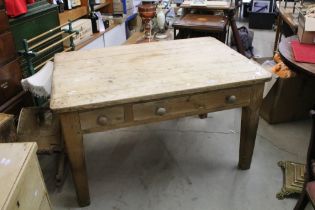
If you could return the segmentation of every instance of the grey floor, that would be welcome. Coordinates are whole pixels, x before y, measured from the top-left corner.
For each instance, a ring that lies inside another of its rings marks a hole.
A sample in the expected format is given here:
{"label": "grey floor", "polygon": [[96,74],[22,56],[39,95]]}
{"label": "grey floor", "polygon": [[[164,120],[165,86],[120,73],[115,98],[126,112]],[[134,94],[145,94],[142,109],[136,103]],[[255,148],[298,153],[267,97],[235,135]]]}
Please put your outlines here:
{"label": "grey floor", "polygon": [[[282,187],[282,173],[276,162],[282,160],[290,160],[300,162],[305,162],[306,150],[310,135],[311,122],[307,120],[275,125],[270,125],[263,120],[260,120],[256,143],[251,169],[244,171],[237,169],[241,109],[209,113],[207,119],[201,119],[193,117],[136,127],[86,135],[84,139],[88,172],[91,201],[91,205],[83,209],[134,210],[203,210],[207,209],[216,210],[234,209],[239,210],[282,210],[292,209],[297,200],[293,198],[278,201],[276,194]],[[40,158],[51,201],[54,209],[78,209],[74,188],[70,172],[62,189],[55,189],[53,175],[54,169],[53,155]],[[255,56],[260,57],[267,57],[272,55],[272,48],[274,36],[274,31],[255,30]]]}

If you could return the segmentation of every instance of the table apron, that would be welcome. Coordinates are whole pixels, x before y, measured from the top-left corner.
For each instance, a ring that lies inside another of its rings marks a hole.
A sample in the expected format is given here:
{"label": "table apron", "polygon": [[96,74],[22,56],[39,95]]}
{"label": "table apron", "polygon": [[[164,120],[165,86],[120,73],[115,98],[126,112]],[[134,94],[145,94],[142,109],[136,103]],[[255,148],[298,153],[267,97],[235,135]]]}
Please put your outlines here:
{"label": "table apron", "polygon": [[211,112],[218,111],[240,107],[244,107],[249,105],[251,98],[252,90],[253,86],[242,87],[219,90],[208,92],[175,97],[143,102],[120,105],[79,112],[80,124],[82,133],[88,133],[104,131],[119,128],[168,120],[200,114]]}

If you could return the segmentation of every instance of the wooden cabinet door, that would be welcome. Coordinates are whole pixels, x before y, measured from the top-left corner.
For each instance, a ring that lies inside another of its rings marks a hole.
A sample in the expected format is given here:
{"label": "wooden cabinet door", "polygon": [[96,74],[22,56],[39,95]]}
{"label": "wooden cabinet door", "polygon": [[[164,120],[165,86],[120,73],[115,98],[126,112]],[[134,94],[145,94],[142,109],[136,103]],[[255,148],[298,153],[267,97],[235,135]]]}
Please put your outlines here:
{"label": "wooden cabinet door", "polygon": [[4,10],[0,10],[0,33],[2,33],[7,30],[9,29],[9,25],[7,16]]}
{"label": "wooden cabinet door", "polygon": [[14,40],[11,32],[6,32],[0,35],[0,66],[4,65],[5,64],[11,60],[12,60],[17,56],[14,44]]}
{"label": "wooden cabinet door", "polygon": [[6,102],[6,101],[14,96],[22,90],[20,82],[22,78],[21,75],[21,71],[20,66],[17,60],[15,60],[0,68],[0,105]]}

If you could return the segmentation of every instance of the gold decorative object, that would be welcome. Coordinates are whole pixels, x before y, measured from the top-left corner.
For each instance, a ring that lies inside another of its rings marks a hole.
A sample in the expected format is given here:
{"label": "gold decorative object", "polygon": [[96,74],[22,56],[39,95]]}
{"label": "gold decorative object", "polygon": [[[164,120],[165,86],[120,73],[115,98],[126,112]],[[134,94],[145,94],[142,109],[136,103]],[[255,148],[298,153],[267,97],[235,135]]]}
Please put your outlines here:
{"label": "gold decorative object", "polygon": [[279,161],[277,165],[283,169],[284,177],[283,186],[280,191],[281,192],[277,193],[276,197],[281,200],[289,196],[294,194],[298,194],[302,193],[303,186],[304,182],[305,164],[297,163],[289,161]]}

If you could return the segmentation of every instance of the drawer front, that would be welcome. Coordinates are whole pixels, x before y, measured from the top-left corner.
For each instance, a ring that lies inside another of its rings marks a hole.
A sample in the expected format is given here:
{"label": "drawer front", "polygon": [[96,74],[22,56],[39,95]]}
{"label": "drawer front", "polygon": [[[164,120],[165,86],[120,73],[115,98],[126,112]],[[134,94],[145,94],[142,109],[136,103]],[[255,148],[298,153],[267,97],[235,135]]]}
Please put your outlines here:
{"label": "drawer front", "polygon": [[40,206],[43,199],[47,192],[46,191],[39,165],[35,152],[34,152],[28,161],[25,162],[25,164],[21,170],[21,174],[17,178],[17,184],[16,184],[11,197],[10,198],[5,209],[16,210],[25,210],[32,209],[37,210]]}
{"label": "drawer front", "polygon": [[82,130],[86,130],[92,128],[107,128],[113,125],[119,124],[124,122],[124,108],[122,107],[113,107],[111,108],[99,109],[91,111],[83,112],[79,113],[80,118],[81,128]]}
{"label": "drawer front", "polygon": [[2,33],[7,30],[9,29],[9,25],[7,16],[4,10],[0,10],[0,33]]}
{"label": "drawer front", "polygon": [[182,116],[195,114],[202,113],[209,111],[213,111],[231,108],[245,105],[249,103],[250,99],[250,87],[245,88],[231,89],[226,90],[214,91],[209,93],[205,93],[196,95],[173,98],[150,102],[144,103],[134,104],[133,109],[134,121],[147,120],[157,118],[171,118],[177,116]]}
{"label": "drawer front", "polygon": [[22,90],[20,82],[22,80],[20,66],[17,60],[15,60],[5,65],[0,68],[0,105],[4,103],[6,101],[11,98],[15,95]]}
{"label": "drawer front", "polygon": [[5,64],[9,61],[15,58],[16,56],[16,52],[14,44],[14,40],[11,32],[6,32],[0,35],[0,66]]}

